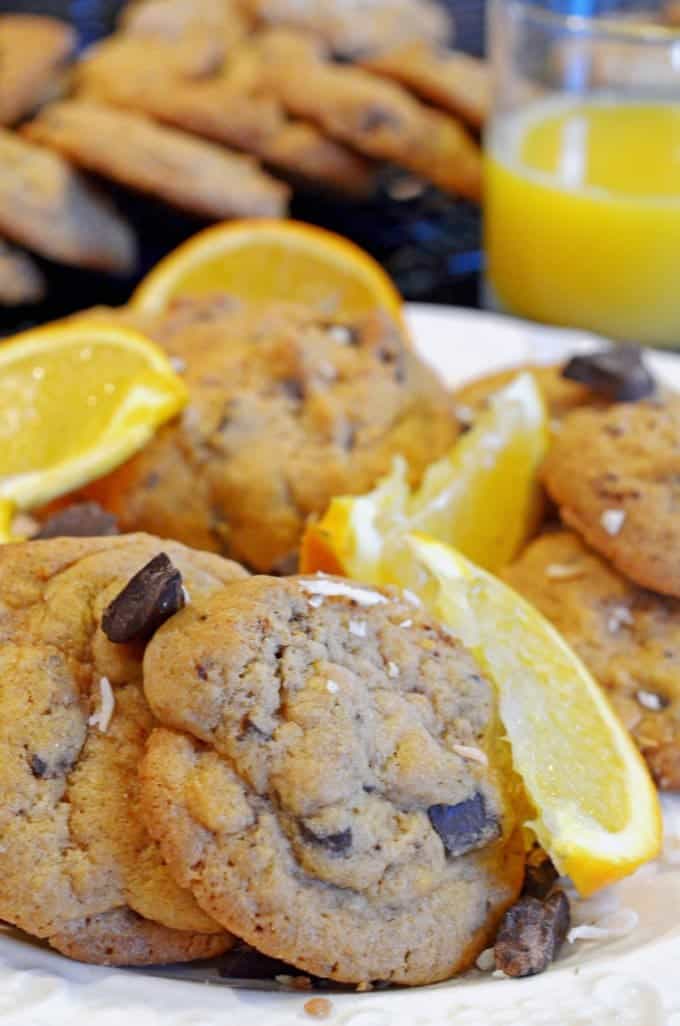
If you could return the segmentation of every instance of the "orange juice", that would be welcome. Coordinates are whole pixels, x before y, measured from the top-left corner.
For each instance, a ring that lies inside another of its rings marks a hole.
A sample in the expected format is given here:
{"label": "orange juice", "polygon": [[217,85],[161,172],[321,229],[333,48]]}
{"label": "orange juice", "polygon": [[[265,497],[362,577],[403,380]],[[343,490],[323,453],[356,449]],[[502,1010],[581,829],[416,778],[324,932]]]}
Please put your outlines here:
{"label": "orange juice", "polygon": [[487,148],[485,226],[488,282],[500,306],[509,312],[545,322],[590,329],[616,338],[658,345],[680,345],[680,103],[623,102],[603,97],[582,102],[564,101],[537,104],[534,109],[499,121],[491,132]]}

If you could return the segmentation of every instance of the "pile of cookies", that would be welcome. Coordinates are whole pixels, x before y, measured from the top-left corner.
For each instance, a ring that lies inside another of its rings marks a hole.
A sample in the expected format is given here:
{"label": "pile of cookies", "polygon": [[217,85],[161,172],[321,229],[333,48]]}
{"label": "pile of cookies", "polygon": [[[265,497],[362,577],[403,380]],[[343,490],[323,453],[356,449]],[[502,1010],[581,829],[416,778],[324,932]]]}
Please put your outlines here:
{"label": "pile of cookies", "polygon": [[[576,358],[564,368],[534,368],[553,417],[554,438],[541,474],[549,502],[544,530],[505,573],[505,579],[551,620],[579,655],[605,690],[639,747],[660,790],[680,789],[680,693],[677,669],[680,658],[680,566],[676,552],[680,495],[680,399],[659,392],[638,351],[621,347],[592,356]],[[459,401],[474,408],[502,384],[505,374],[467,385],[458,395]]]}
{"label": "pile of cookies", "polygon": [[134,231],[101,191],[103,181],[138,191],[208,221],[250,216],[286,216],[291,184],[310,184],[354,197],[371,195],[380,162],[392,162],[456,195],[479,199],[482,161],[476,135],[489,107],[489,85],[483,61],[445,49],[452,36],[452,22],[435,0],[373,0],[370,4],[339,0],[309,3],[271,0],[142,0],[124,8],[118,31],[75,63],[76,38],[68,26],[53,19],[22,15],[0,15],[0,304],[39,300],[46,286],[40,270],[24,249],[59,262],[122,274],[133,273],[137,260]]}

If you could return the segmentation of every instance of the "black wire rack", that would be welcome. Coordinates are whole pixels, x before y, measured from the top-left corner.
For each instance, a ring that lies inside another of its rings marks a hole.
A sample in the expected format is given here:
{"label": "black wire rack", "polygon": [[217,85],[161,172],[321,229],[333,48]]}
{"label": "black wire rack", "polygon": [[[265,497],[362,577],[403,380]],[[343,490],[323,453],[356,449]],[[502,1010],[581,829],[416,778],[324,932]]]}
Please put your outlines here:
{"label": "black wire rack", "polygon": [[[343,233],[373,254],[387,269],[407,300],[476,306],[481,265],[481,230],[479,209],[475,205],[445,195],[430,185],[402,187],[408,176],[396,168],[384,168],[377,189],[369,201],[358,203],[307,189],[294,192],[291,215]],[[165,206],[122,189],[112,188],[106,187],[138,233],[142,248],[139,272],[134,279],[122,279],[41,262],[50,286],[47,301],[39,306],[0,313],[0,329],[3,333],[66,314],[86,304],[119,304],[126,300],[139,277],[168,251],[204,226],[204,222],[180,214]],[[0,0],[0,13],[18,11],[47,14],[68,20],[77,28],[82,49],[113,31],[123,0]],[[484,0],[441,0],[453,13],[456,25],[456,45],[476,55],[484,52]]]}

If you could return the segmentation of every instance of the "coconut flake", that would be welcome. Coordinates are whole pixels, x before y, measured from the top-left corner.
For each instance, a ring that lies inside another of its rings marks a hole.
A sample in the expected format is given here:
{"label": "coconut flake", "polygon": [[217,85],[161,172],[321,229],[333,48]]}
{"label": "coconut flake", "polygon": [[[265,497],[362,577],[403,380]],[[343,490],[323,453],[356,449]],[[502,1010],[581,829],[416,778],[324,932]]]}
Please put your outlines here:
{"label": "coconut flake", "polygon": [[621,908],[601,918],[592,924],[586,923],[574,927],[566,934],[569,944],[579,940],[601,940],[617,938],[625,936],[632,932],[637,926],[639,922],[639,915],[633,908]]}
{"label": "coconut flake", "polygon": [[413,623],[412,619],[404,619],[399,625],[400,628],[407,628],[411,627]]}
{"label": "coconut flake", "polygon": [[309,605],[314,608],[319,608],[323,603],[323,596],[320,595],[316,595],[309,599],[308,598]]}
{"label": "coconut flake", "polygon": [[350,633],[358,637],[365,637],[367,630],[366,622],[360,620],[350,619],[348,627]]}
{"label": "coconut flake", "polygon": [[327,596],[346,597],[362,606],[370,606],[387,603],[387,599],[382,595],[374,591],[357,587],[334,580],[321,578],[310,580],[302,580],[298,582],[302,589],[311,595],[320,597]]}
{"label": "coconut flake", "polygon": [[184,600],[185,606],[187,606],[191,603],[191,599],[190,594],[187,588],[182,584],[182,592]]}
{"label": "coconut flake", "polygon": [[335,324],[328,327],[327,333],[330,338],[338,344],[347,345],[352,342],[353,334],[349,327],[339,324]]}
{"label": "coconut flake", "polygon": [[451,749],[462,758],[479,763],[481,765],[488,766],[488,757],[481,749],[471,746],[460,744],[452,744]]}
{"label": "coconut flake", "polygon": [[580,564],[560,564],[554,563],[548,565],[545,570],[545,576],[550,579],[572,579],[583,575],[584,569]]}
{"label": "coconut flake", "polygon": [[617,633],[619,629],[622,625],[630,626],[634,625],[634,617],[630,610],[624,606],[617,606],[610,610],[607,620],[607,628],[610,633]]}
{"label": "coconut flake", "polygon": [[403,589],[402,593],[405,600],[410,604],[416,607],[421,607],[422,603],[418,596],[412,591],[408,589]]}
{"label": "coconut flake", "polygon": [[482,951],[478,957],[475,964],[480,971],[487,972],[495,970],[496,962],[494,948],[487,948]]}
{"label": "coconut flake", "polygon": [[617,535],[620,531],[626,518],[626,514],[624,510],[618,509],[607,509],[602,514],[600,518],[600,522],[605,531],[612,536]]}
{"label": "coconut flake", "polygon": [[659,711],[664,708],[664,704],[661,698],[658,694],[644,690],[637,690],[635,697],[639,704],[645,708],[652,711]]}
{"label": "coconut flake", "polygon": [[331,679],[329,679],[326,684],[326,688],[329,693],[334,694],[338,692],[340,688],[338,683]]}
{"label": "coconut flake", "polygon": [[395,678],[399,676],[400,672],[399,668],[395,662],[389,661],[387,665],[387,670],[389,678]]}
{"label": "coconut flake", "polygon": [[104,733],[108,730],[114,710],[115,704],[114,694],[109,681],[107,677],[101,677],[99,682],[100,690],[100,699],[99,708],[88,718],[88,725],[97,727],[100,732]]}

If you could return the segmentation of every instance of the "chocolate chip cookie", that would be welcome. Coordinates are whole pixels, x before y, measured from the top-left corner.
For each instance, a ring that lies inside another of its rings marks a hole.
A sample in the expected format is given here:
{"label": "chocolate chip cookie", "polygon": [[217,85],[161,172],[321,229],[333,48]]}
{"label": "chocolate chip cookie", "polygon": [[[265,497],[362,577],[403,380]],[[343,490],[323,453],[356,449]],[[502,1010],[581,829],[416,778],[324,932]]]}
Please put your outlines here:
{"label": "chocolate chip cookie", "polygon": [[664,594],[680,596],[680,522],[676,513],[680,505],[680,398],[668,396],[663,400],[611,405],[607,410],[577,410],[566,419],[544,465],[542,477],[550,496],[558,504],[563,521],[575,530],[597,551],[610,560],[617,569],[637,584]]}
{"label": "chocolate chip cookie", "polygon": [[190,889],[206,912],[261,951],[315,974],[351,983],[375,979],[417,985],[443,979],[468,966],[492,936],[503,909],[516,897],[523,873],[511,774],[500,744],[494,690],[470,654],[453,637],[396,592],[379,592],[342,580],[318,575],[313,578],[253,578],[233,585],[166,623],[148,644],[144,664],[145,691],[153,711],[166,728],[154,731],[141,772],[145,820],[179,884]]}
{"label": "chocolate chip cookie", "polygon": [[76,46],[76,35],[72,28],[63,21],[53,18],[27,14],[0,14],[0,125],[11,126],[30,113],[40,104],[52,98],[66,65]]}
{"label": "chocolate chip cookie", "polygon": [[545,535],[530,545],[518,562],[504,572],[505,579],[551,620],[579,655],[609,695],[615,707],[642,752],[661,790],[676,790],[680,788],[680,602],[636,587],[585,545],[575,533],[562,531]]}
{"label": "chocolate chip cookie", "polygon": [[231,937],[197,905],[189,892],[177,886],[140,819],[137,769],[154,722],[142,690],[143,643],[113,644],[102,630],[102,615],[136,572],[163,551],[181,575],[189,600],[213,592],[242,574],[241,569],[216,557],[140,535],[122,537],[64,538],[2,546],[0,550],[0,832],[0,917],[68,954],[89,961],[123,964],[176,961],[218,954],[231,944]]}
{"label": "chocolate chip cookie", "polygon": [[407,459],[415,483],[429,463],[448,450],[459,432],[449,395],[432,372],[416,356],[401,330],[385,315],[373,313],[348,321],[318,310],[279,303],[264,310],[217,295],[179,301],[160,320],[145,319],[143,329],[163,345],[182,365],[191,400],[179,419],[162,429],[138,456],[89,490],[89,495],[114,512],[124,530],[144,530],[225,554],[260,571],[292,572],[308,516],[323,513],[332,496],[369,491],[399,453]]}

